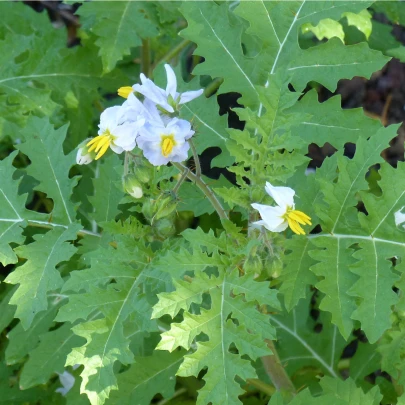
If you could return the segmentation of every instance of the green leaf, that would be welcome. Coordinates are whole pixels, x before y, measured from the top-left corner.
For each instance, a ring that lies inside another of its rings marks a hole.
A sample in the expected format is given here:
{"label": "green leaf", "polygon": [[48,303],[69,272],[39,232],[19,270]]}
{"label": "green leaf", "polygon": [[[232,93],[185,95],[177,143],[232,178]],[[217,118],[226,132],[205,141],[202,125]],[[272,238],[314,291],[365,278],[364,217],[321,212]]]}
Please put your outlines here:
{"label": "green leaf", "polygon": [[[226,144],[228,140],[229,136],[226,130],[227,124],[227,115],[219,115],[219,107],[215,96],[207,98],[203,95],[191,102],[183,105],[180,111],[180,117],[187,120],[191,121],[196,132],[196,134],[193,138],[198,154],[200,154],[209,147],[219,147],[223,151],[211,161],[211,167],[225,167],[229,166],[233,163],[233,159],[227,152]],[[198,89],[197,80],[195,79],[186,85],[178,81],[180,91],[186,91]]]}
{"label": "green leaf", "polygon": [[322,281],[317,283],[316,287],[325,294],[320,305],[320,309],[332,313],[332,321],[338,328],[343,337],[347,340],[352,332],[353,326],[353,321],[350,317],[356,308],[355,298],[349,294],[349,291],[358,278],[350,271],[350,267],[355,261],[352,256],[354,252],[351,248],[353,241],[349,239],[319,237],[311,241],[319,248],[310,252],[310,256],[319,262],[319,263],[311,267],[311,271],[315,273],[318,277],[323,277]]}
{"label": "green leaf", "polygon": [[116,216],[119,212],[118,205],[124,194],[115,184],[119,184],[121,177],[115,169],[121,164],[121,161],[116,154],[112,154],[100,162],[96,172],[96,176],[93,180],[94,190],[94,194],[89,199],[94,209],[94,213],[91,214],[92,218],[99,224],[106,221],[114,220]]}
{"label": "green leaf", "polygon": [[40,335],[48,331],[52,324],[61,301],[60,298],[48,298],[49,304],[48,309],[35,315],[34,319],[28,330],[24,329],[22,324],[20,321],[7,335],[9,342],[5,354],[5,358],[8,365],[11,365],[22,361],[27,354],[38,346]]}
{"label": "green leaf", "polygon": [[43,235],[34,235],[34,242],[28,245],[16,248],[16,252],[18,256],[27,260],[23,265],[17,268],[6,277],[5,282],[13,284],[19,284],[18,288],[11,299],[10,304],[18,306],[17,307],[15,316],[20,319],[24,329],[28,329],[32,323],[35,315],[40,312],[47,309],[48,305],[47,300],[47,293],[60,288],[63,284],[62,278],[56,267],[59,263],[70,259],[77,250],[69,241],[77,239],[77,233],[81,226],[77,224],[72,224],[66,229],[55,228]]}
{"label": "green leaf", "polygon": [[[250,28],[246,31],[262,40],[264,55],[261,61],[266,71],[271,74],[284,70],[287,65],[301,54],[304,59],[306,51],[302,51],[298,43],[298,32],[300,27],[307,23],[317,25],[322,19],[329,18],[333,20],[339,20],[344,12],[352,11],[356,14],[368,6],[373,2],[320,1],[314,2],[303,1],[285,2],[274,2],[259,1],[255,2],[241,2],[236,10],[237,14],[249,22]],[[321,65],[329,63],[330,55],[322,55],[326,58],[316,62]],[[312,76],[313,71],[308,71],[307,81],[315,80]],[[315,70],[318,75],[322,70],[322,66]],[[340,74],[337,68],[335,73]]]}
{"label": "green leaf", "polygon": [[[299,305],[288,314],[284,312],[278,315],[270,315],[270,319],[277,330],[277,341],[275,345],[282,363],[290,376],[299,375],[301,368],[310,366],[316,369],[318,373],[323,373],[338,378],[337,366],[343,350],[345,346],[345,341],[339,333],[337,327],[330,323],[330,316],[326,313],[321,312],[316,322],[309,316],[310,308],[310,297],[300,301]],[[321,331],[317,334],[315,330],[316,323],[322,325]]]}
{"label": "green leaf", "polygon": [[344,32],[342,27],[340,23],[334,20],[327,18],[329,19],[322,19],[316,27],[309,23],[304,24],[301,29],[303,33],[311,31],[315,35],[318,40],[321,40],[325,38],[328,39],[335,37],[339,38],[344,43]]}
{"label": "green leaf", "polygon": [[264,77],[257,70],[258,65],[254,58],[248,58],[243,55],[241,44],[242,24],[230,16],[227,4],[218,5],[214,2],[206,2],[190,3],[184,2],[180,10],[187,20],[189,26],[181,32],[181,36],[198,44],[195,54],[205,57],[205,61],[194,69],[194,74],[205,74],[214,77],[223,77],[224,81],[217,94],[232,92],[242,93],[241,103],[248,105],[257,105],[258,94],[254,84],[265,82]]}
{"label": "green leaf", "polygon": [[82,339],[76,335],[71,330],[71,324],[65,323],[57,329],[45,333],[40,336],[40,343],[34,350],[30,351],[28,360],[23,367],[20,379],[20,386],[25,389],[41,384],[45,384],[54,373],[61,373],[63,372],[67,356],[74,347],[82,343]]}
{"label": "green leaf", "polygon": [[405,383],[404,376],[404,371],[403,354],[405,350],[404,342],[405,330],[402,324],[400,324],[398,329],[390,331],[386,334],[381,344],[378,348],[378,352],[381,356],[382,361],[381,364],[381,369],[389,373],[393,376],[399,384],[403,385]]}
{"label": "green leaf", "polygon": [[55,130],[46,117],[42,119],[35,117],[31,117],[27,127],[22,132],[26,142],[16,145],[18,149],[30,158],[31,164],[27,170],[29,174],[41,183],[35,188],[45,193],[54,201],[54,208],[50,222],[54,222],[68,225],[75,221],[75,208],[70,199],[73,189],[77,183],[77,178],[69,179],[69,171],[75,162],[75,153],[73,152],[66,156],[63,152],[63,142],[66,136],[67,126]]}
{"label": "green leaf", "polygon": [[22,229],[26,224],[24,218],[27,211],[25,208],[26,195],[18,195],[18,190],[19,182],[14,181],[13,176],[15,169],[12,164],[17,152],[13,152],[6,158],[0,161],[0,176],[2,180],[0,187],[0,204],[1,208],[0,231],[0,262],[5,266],[14,263],[18,261],[17,257],[10,246],[10,243],[22,243],[25,239],[22,235]]}
{"label": "green leaf", "polygon": [[338,157],[339,178],[336,184],[326,180],[320,179],[321,189],[325,197],[324,199],[328,206],[323,208],[319,207],[316,214],[321,218],[323,229],[333,233],[341,231],[346,234],[347,228],[351,226],[351,219],[356,211],[354,207],[357,203],[355,197],[357,190],[367,189],[368,185],[365,176],[370,166],[378,163],[383,160],[380,155],[381,151],[387,147],[389,140],[394,137],[396,128],[390,127],[386,129],[383,128],[367,141],[360,138],[357,144],[356,153],[353,159],[350,160],[342,156]]}
{"label": "green leaf", "polygon": [[[322,388],[322,392],[317,394],[316,396],[312,396],[308,388],[298,393],[293,400],[288,403],[291,405],[323,405],[328,403],[335,405],[379,405],[382,398],[377,386],[365,394],[362,389],[357,387],[354,381],[350,378],[343,381],[337,378],[336,379],[326,376],[321,379],[320,384]],[[281,396],[274,395],[271,399],[268,405],[283,405],[284,403]]]}
{"label": "green leaf", "polygon": [[354,45],[346,46],[338,39],[333,38],[326,43],[318,46],[312,47],[298,54],[295,59],[291,61],[286,72],[292,74],[292,83],[296,91],[302,91],[310,80],[316,81],[324,86],[332,92],[336,91],[338,79],[342,78],[350,79],[355,76],[370,77],[372,73],[382,68],[390,59],[382,54],[378,51],[371,50],[365,42]]}
{"label": "green leaf", "polygon": [[101,56],[103,64],[103,73],[109,73],[123,57],[130,54],[131,48],[142,45],[142,39],[156,36],[158,33],[157,28],[148,15],[146,3],[141,1],[134,2],[130,1],[120,1],[118,2],[85,3],[79,8],[78,12],[84,29],[97,36],[96,44],[99,48],[99,55]]}
{"label": "green leaf", "polygon": [[282,283],[280,291],[284,296],[284,303],[288,311],[297,305],[300,299],[306,296],[308,285],[315,284],[316,280],[314,276],[309,270],[311,266],[314,262],[308,254],[308,251],[311,247],[311,242],[306,238],[294,237],[286,241],[285,247],[287,252],[291,250],[291,253],[286,255],[284,259],[285,266],[280,276]]}
{"label": "green leaf", "polygon": [[363,109],[358,108],[348,109],[342,109],[340,96],[332,97],[321,103],[318,102],[318,95],[315,90],[311,90],[298,102],[291,108],[286,111],[286,113],[295,114],[305,114],[305,118],[291,127],[292,137],[305,142],[305,148],[311,143],[315,143],[321,147],[327,142],[340,151],[347,142],[356,143],[360,137],[364,138],[376,132],[382,127],[380,121],[367,117],[364,113]]}
{"label": "green leaf", "polygon": [[[75,334],[86,339],[84,346],[76,347],[69,353],[66,365],[83,364],[81,391],[87,394],[92,404],[102,404],[107,400],[111,391],[118,389],[114,365],[118,361],[124,364],[134,363],[134,356],[129,347],[130,339],[127,328],[139,330],[143,333],[157,330],[156,322],[150,319],[152,310],[151,306],[156,300],[156,293],[168,288],[167,278],[163,277],[154,267],[149,268],[150,257],[146,259],[145,254],[151,254],[142,239],[134,240],[133,236],[122,235],[114,235],[115,250],[110,248],[104,253],[96,255],[91,268],[72,273],[72,277],[65,287],[66,290],[74,290],[78,293],[70,295],[68,304],[61,308],[56,320],[74,322],[81,319],[86,320],[75,325],[72,329]],[[141,288],[146,288],[146,296]],[[106,248],[101,246],[100,251]]]}
{"label": "green leaf", "polygon": [[347,18],[348,24],[354,26],[359,30],[364,33],[365,36],[368,40],[370,36],[372,31],[372,24],[371,20],[372,16],[367,10],[362,10],[360,13],[356,14],[351,12],[347,12],[342,15]]}
{"label": "green leaf", "polygon": [[135,357],[135,365],[131,366],[130,369],[118,375],[118,384],[120,388],[118,392],[112,392],[110,400],[106,402],[108,405],[112,404],[122,405],[129,404],[149,405],[153,397],[159,392],[164,398],[169,399],[173,396],[176,380],[175,376],[184,355],[184,351],[177,351],[172,353],[162,352],[154,352],[152,356],[146,357]]}
{"label": "green leaf", "polygon": [[[159,294],[159,302],[154,308],[153,316],[160,316],[166,313],[175,316],[180,309],[184,310],[184,320],[180,323],[173,323],[170,330],[162,334],[162,339],[156,349],[173,351],[180,346],[189,349],[196,338],[202,333],[208,335],[208,341],[198,341],[196,352],[186,356],[177,374],[181,376],[197,376],[202,368],[208,367],[208,371],[204,378],[206,383],[199,393],[197,404],[215,403],[227,397],[227,403],[240,404],[238,397],[243,391],[235,380],[236,375],[243,379],[254,378],[255,373],[249,362],[240,356],[247,355],[253,360],[270,352],[263,339],[274,339],[274,330],[268,323],[265,315],[257,311],[255,302],[257,301],[254,291],[262,288],[263,283],[253,282],[246,282],[250,276],[239,278],[236,270],[229,275],[220,270],[220,277],[209,276],[201,272],[195,272],[194,278],[187,282],[177,282],[175,292]],[[264,290],[258,294],[260,302],[277,308],[279,306],[275,290],[269,290],[266,296]],[[207,310],[202,299],[204,293],[209,293],[211,298],[210,308]],[[191,312],[190,308],[192,304],[201,306],[198,313]],[[238,354],[233,353],[230,349],[231,344],[236,344]],[[235,325],[235,320],[239,322],[239,326]]]}

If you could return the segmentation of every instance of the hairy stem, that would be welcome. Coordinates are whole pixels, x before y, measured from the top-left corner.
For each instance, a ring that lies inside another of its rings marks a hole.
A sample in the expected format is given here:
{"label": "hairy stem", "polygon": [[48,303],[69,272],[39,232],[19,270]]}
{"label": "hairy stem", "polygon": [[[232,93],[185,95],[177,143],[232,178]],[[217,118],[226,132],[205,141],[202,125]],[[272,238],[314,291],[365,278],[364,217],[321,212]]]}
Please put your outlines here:
{"label": "hairy stem", "polygon": [[270,356],[265,356],[261,358],[265,369],[271,380],[274,385],[278,390],[283,392],[290,397],[294,396],[296,394],[296,390],[292,382],[286,372],[281,362],[277,352],[274,345],[272,341],[266,340],[267,345],[274,354]]}
{"label": "hairy stem", "polygon": [[196,171],[196,175],[199,177],[201,177],[202,172],[201,171],[201,167],[199,158],[194,144],[191,138],[188,141],[189,144],[192,151],[193,156],[195,164]]}
{"label": "hairy stem", "polygon": [[168,62],[175,57],[185,48],[191,43],[189,40],[183,40],[173,48],[167,52],[164,56],[155,63],[154,66],[155,67],[161,63],[164,62]]}
{"label": "hairy stem", "polygon": [[[218,214],[221,219],[228,219],[228,216],[221,204],[210,187],[206,184],[202,178],[193,173],[189,170],[187,170],[187,176],[190,180],[196,184],[208,199]],[[180,163],[172,162],[173,165],[178,169],[183,172],[187,167]]]}
{"label": "hairy stem", "polygon": [[182,174],[177,183],[173,189],[172,192],[176,195],[181,185],[184,181],[187,176],[187,174],[189,170],[188,168],[185,168]]}

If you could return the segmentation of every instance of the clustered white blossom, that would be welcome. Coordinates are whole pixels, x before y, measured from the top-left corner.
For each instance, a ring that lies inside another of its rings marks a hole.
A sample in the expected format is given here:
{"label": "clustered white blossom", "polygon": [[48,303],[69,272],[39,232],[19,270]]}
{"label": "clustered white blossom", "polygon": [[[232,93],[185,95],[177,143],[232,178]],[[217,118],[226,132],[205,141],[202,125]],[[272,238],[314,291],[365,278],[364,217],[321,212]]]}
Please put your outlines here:
{"label": "clustered white blossom", "polygon": [[198,97],[203,93],[203,89],[181,93],[177,93],[177,82],[175,74],[172,68],[166,63],[165,68],[167,76],[167,85],[165,90],[159,87],[143,74],[139,75],[142,83],[120,88],[118,94],[127,99],[122,105],[108,108],[101,114],[98,135],[94,138],[79,145],[76,160],[78,164],[87,164],[102,157],[109,148],[114,152],[119,154],[125,151],[131,151],[137,146],[142,150],[145,157],[155,166],[165,165],[169,162],[181,162],[187,159],[189,147],[188,141],[194,134],[189,121],[175,117],[180,105],[188,102]]}

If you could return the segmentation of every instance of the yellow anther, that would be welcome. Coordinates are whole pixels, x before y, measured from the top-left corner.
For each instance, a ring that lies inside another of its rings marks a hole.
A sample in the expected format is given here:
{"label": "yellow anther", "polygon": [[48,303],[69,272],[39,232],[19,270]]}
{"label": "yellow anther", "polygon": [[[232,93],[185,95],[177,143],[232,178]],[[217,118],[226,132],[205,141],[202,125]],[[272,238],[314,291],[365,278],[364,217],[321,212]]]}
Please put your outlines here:
{"label": "yellow anther", "polygon": [[305,235],[305,231],[303,229],[300,225],[312,225],[311,220],[309,216],[302,212],[297,210],[293,210],[289,209],[284,215],[283,217],[287,220],[289,226],[294,233],[300,235]]}
{"label": "yellow anther", "polygon": [[119,96],[124,98],[128,98],[129,96],[133,91],[132,87],[130,86],[122,86],[124,87],[120,87],[117,92]]}
{"label": "yellow anther", "polygon": [[105,154],[114,138],[115,137],[109,133],[111,132],[107,131],[105,133],[94,138],[85,145],[91,147],[87,150],[92,153],[93,149],[97,154],[95,158],[95,160],[97,160],[103,156]]}
{"label": "yellow anther", "polygon": [[174,139],[174,135],[172,134],[168,135],[162,135],[161,138],[161,150],[162,154],[164,157],[168,157],[171,152],[172,152],[173,148],[176,144],[175,140]]}

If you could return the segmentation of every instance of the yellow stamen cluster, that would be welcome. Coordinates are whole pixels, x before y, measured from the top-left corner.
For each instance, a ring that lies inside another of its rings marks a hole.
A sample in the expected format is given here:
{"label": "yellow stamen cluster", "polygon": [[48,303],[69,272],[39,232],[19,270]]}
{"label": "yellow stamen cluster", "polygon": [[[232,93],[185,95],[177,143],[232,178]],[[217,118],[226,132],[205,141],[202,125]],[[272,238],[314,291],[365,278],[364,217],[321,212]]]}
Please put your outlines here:
{"label": "yellow stamen cluster", "polygon": [[128,98],[129,96],[133,91],[132,87],[130,86],[123,86],[118,89],[118,94],[119,96],[124,98]]}
{"label": "yellow stamen cluster", "polygon": [[89,142],[85,145],[89,147],[88,152],[92,152],[94,149],[97,154],[95,158],[96,161],[100,158],[105,154],[114,138],[114,137],[108,130],[104,133],[94,138]]}
{"label": "yellow stamen cluster", "polygon": [[168,135],[161,135],[161,151],[163,156],[166,157],[172,152],[173,148],[176,144],[175,140],[174,139],[174,135],[172,134]]}
{"label": "yellow stamen cluster", "polygon": [[311,220],[309,216],[302,212],[297,210],[293,210],[289,209],[283,217],[287,220],[289,226],[294,233],[300,235],[305,235],[305,231],[303,229],[300,225],[312,225]]}

